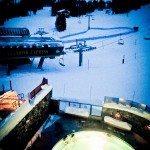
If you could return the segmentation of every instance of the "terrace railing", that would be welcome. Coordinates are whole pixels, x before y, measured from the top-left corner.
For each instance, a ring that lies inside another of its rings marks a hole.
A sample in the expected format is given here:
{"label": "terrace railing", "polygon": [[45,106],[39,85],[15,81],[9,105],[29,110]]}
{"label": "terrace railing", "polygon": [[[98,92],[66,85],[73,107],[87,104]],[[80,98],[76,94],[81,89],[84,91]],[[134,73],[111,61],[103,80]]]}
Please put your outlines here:
{"label": "terrace railing", "polygon": [[90,116],[100,117],[101,115],[102,110],[102,106],[96,105],[85,103],[76,102],[65,100],[56,100],[59,101],[59,112],[65,112],[65,108],[68,106],[78,108],[84,108],[89,112]]}

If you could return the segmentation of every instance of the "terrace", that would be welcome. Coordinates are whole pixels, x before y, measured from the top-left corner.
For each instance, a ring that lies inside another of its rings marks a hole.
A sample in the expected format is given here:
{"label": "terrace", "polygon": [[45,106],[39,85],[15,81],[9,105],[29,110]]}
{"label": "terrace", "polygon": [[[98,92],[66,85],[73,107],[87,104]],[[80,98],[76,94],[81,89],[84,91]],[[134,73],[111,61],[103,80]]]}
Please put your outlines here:
{"label": "terrace", "polygon": [[[150,112],[145,111],[149,116],[145,118],[142,117],[137,114],[132,113],[129,111],[125,111],[123,119],[123,123],[124,122],[131,125],[131,126],[130,130],[125,130],[125,127],[121,128],[117,126],[114,126],[115,122],[114,125],[110,119],[110,123],[105,122],[104,118],[106,117],[110,117],[111,119],[115,119],[112,115],[112,110],[110,115],[109,113],[110,111],[105,109],[105,104],[109,102],[105,100],[111,99],[109,98],[111,97],[105,97],[104,105],[102,106],[98,106],[94,105],[75,102],[73,102],[62,100],[51,100],[55,107],[55,109],[51,106],[53,109],[49,118],[45,123],[43,127],[42,126],[42,131],[34,143],[31,138],[31,140],[26,148],[26,150],[28,149],[28,145],[32,150],[38,150],[45,149],[50,150],[57,144],[60,139],[62,139],[68,135],[81,131],[99,131],[104,132],[117,137],[130,144],[132,148],[138,150],[142,149],[147,150],[149,146],[150,142],[148,137],[150,137],[150,132],[149,132],[146,127],[145,129],[146,123],[149,123]],[[132,114],[136,119],[136,117],[142,119],[143,122],[140,125],[138,122],[134,123],[129,120],[133,118]],[[116,110],[114,107],[113,113],[119,110],[116,106]],[[125,119],[126,117],[127,115],[129,119]],[[134,125],[137,124],[137,127]],[[148,105],[147,108],[148,110]]]}
{"label": "terrace", "polygon": [[[6,123],[5,130],[8,132],[9,125],[15,121],[16,128],[13,130],[14,136],[14,140],[18,136],[22,139],[23,134],[24,130],[20,130],[20,128],[27,130],[27,124],[31,119],[33,123],[34,128],[36,128],[30,138],[25,137],[26,142],[23,144],[27,147],[23,150],[40,150],[42,149],[53,150],[57,147],[60,149],[64,148],[65,149],[72,146],[77,148],[78,150],[80,141],[89,140],[86,136],[92,131],[92,135],[91,138],[96,139],[102,138],[102,141],[106,142],[115,147],[120,146],[119,148],[123,149],[127,146],[129,149],[142,150],[140,149],[147,150],[150,145],[150,107],[144,104],[140,104],[131,100],[127,100],[122,98],[118,98],[105,96],[103,105],[95,105],[83,103],[75,102],[72,100],[60,98],[52,98],[52,87],[47,85],[49,80],[43,78],[42,82],[36,88],[30,92],[29,97],[29,101],[24,102],[24,94],[17,94],[17,92],[12,90],[11,85],[9,90],[0,96],[0,108],[1,120]],[[34,124],[40,117],[42,118],[45,117],[42,124],[37,128]],[[72,140],[67,141],[73,133],[77,142],[72,142]],[[38,104],[43,97],[43,102],[35,107],[34,105]],[[3,127],[1,135],[6,136]],[[35,114],[31,111],[34,106]],[[124,146],[122,148],[122,144],[118,145],[118,143],[122,142]],[[108,148],[107,144],[102,144],[103,146]],[[9,114],[15,115],[13,119]],[[42,97],[40,95],[42,91],[44,92]],[[40,112],[41,116],[38,115],[40,113],[36,110],[41,110]],[[9,115],[10,119],[6,118],[7,115]],[[87,150],[86,142],[84,142],[86,149]],[[82,136],[86,139],[81,140]],[[95,134],[100,136],[94,137]],[[27,135],[32,131],[28,131]],[[89,131],[87,132],[79,132],[81,131]],[[5,112],[5,117],[4,115],[2,112]],[[18,115],[21,117],[19,120]],[[24,106],[20,104],[24,103]],[[44,103],[46,107],[44,109]],[[32,129],[31,125],[29,129]],[[48,93],[47,97],[45,94]],[[18,111],[15,112],[16,108]],[[45,114],[42,113],[45,111]],[[100,146],[98,141],[97,145],[98,144]],[[30,115],[28,114],[30,111]],[[88,141],[92,143],[94,142]],[[23,132],[22,134],[19,133]]]}

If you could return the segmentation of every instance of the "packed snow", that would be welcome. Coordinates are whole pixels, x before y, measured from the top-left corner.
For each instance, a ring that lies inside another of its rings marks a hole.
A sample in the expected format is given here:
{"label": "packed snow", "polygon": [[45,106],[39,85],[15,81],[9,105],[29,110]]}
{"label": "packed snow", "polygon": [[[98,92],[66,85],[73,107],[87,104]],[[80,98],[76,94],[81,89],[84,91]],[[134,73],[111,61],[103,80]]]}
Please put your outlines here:
{"label": "packed snow", "polygon": [[[75,45],[75,39],[86,39],[86,44],[97,48],[95,50],[83,52],[83,61],[82,66],[79,66],[79,53],[69,52],[67,50],[64,56],[57,57],[54,59],[45,59],[42,69],[37,69],[39,58],[35,58],[32,64],[18,66],[16,70],[12,70],[10,76],[6,75],[6,66],[0,65],[0,91],[2,83],[5,85],[5,89],[9,89],[9,81],[12,80],[12,88],[19,93],[24,93],[26,98],[28,97],[28,93],[41,83],[43,77],[47,78],[49,82],[53,87],[53,97],[66,99],[72,101],[88,103],[98,105],[102,104],[105,96],[124,98],[129,100],[133,100],[137,102],[146,104],[150,106],[150,64],[149,60],[150,54],[150,41],[143,38],[150,32],[150,5],[140,7],[142,8],[138,10],[133,10],[127,14],[118,14],[114,15],[106,13],[106,10],[101,11],[95,10],[90,18],[86,15],[78,17],[70,17],[66,19],[67,24],[67,28],[65,31],[61,32],[56,31],[55,24],[56,17],[51,15],[51,7],[45,7],[38,11],[36,15],[30,13],[30,16],[11,18],[1,27],[25,27],[29,29],[32,36],[39,36],[33,34],[38,31],[39,28],[44,28],[44,31],[49,32],[45,36],[55,37],[61,39],[64,43],[64,50],[71,45]],[[123,34],[131,31],[135,27],[139,27],[139,32],[132,32],[128,34]],[[59,59],[64,58],[64,67],[59,64]],[[119,38],[123,39],[124,44],[119,46],[118,42]],[[88,30],[88,19],[90,19],[90,30]],[[116,34],[119,36],[112,36]],[[124,64],[122,62],[124,58]]]}

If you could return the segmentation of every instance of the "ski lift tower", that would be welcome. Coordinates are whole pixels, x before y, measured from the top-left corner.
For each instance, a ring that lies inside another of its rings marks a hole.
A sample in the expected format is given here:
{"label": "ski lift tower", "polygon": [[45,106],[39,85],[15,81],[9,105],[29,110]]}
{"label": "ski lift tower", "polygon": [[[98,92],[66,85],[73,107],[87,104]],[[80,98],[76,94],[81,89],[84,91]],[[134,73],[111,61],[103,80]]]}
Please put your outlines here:
{"label": "ski lift tower", "polygon": [[90,14],[85,15],[88,17],[88,30],[90,30],[90,19],[91,21],[90,17],[94,16]]}

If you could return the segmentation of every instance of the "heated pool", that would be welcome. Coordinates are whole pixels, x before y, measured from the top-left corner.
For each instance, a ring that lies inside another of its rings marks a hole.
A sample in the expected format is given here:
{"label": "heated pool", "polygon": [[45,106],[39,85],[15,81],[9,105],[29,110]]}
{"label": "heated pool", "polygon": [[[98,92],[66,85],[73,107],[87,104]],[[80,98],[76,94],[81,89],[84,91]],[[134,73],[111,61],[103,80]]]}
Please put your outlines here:
{"label": "heated pool", "polygon": [[126,142],[119,138],[111,134],[103,132],[95,131],[81,131],[79,132],[75,132],[66,136],[62,139],[56,143],[52,149],[53,150],[94,150],[92,149],[97,150],[134,150],[134,148]]}

